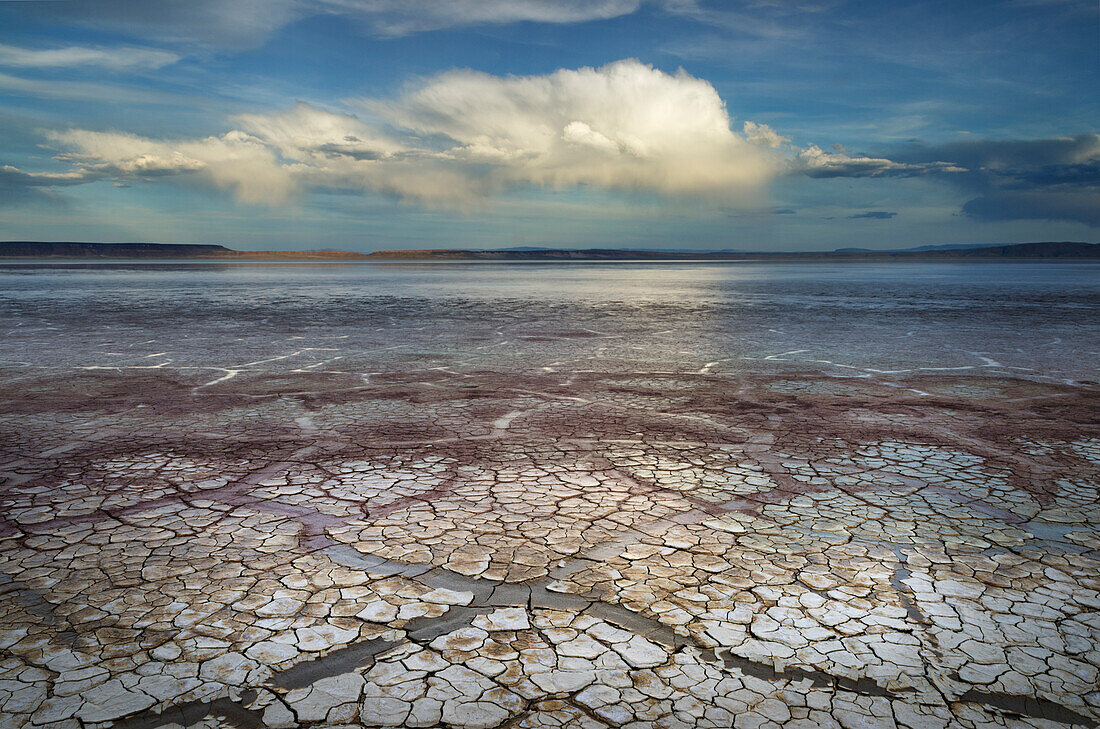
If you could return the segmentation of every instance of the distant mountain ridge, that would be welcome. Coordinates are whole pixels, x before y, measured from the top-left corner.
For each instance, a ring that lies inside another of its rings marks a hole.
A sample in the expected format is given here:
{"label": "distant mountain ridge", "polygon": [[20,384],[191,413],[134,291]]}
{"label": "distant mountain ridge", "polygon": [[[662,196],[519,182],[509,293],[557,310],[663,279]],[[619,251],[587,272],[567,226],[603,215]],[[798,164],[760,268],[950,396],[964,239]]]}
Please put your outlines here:
{"label": "distant mountain ridge", "polygon": [[96,257],[140,258],[186,257],[202,257],[232,253],[232,250],[221,245],[209,244],[174,244],[126,243],[51,242],[13,241],[0,243],[0,257],[69,257],[73,258]]}
{"label": "distant mountain ridge", "polygon": [[724,250],[702,251],[603,249],[560,249],[531,247],[479,250],[455,249],[432,249],[363,253],[327,250],[301,251],[238,251],[216,244],[176,244],[0,241],[0,259],[29,259],[182,260],[191,259],[233,261],[285,260],[386,262],[395,261],[585,261],[643,260],[662,261],[691,260],[837,260],[893,260],[1100,259],[1100,244],[1077,242],[1039,242],[1005,245],[965,244],[931,245],[899,250],[877,250],[850,248],[816,252],[759,252]]}
{"label": "distant mountain ridge", "polygon": [[929,245],[899,249],[889,249],[885,251],[876,251],[876,249],[871,249],[855,247],[834,249],[834,252],[919,252],[941,250],[958,250],[980,248],[1000,247],[1005,244],[986,244],[951,244]]}

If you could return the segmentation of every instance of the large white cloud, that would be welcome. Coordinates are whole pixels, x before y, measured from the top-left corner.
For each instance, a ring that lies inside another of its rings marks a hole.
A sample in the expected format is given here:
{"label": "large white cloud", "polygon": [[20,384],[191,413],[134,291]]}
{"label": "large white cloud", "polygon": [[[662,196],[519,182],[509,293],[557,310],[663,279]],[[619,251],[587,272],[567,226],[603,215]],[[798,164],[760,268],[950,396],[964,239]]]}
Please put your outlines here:
{"label": "large white cloud", "polygon": [[726,107],[712,85],[681,70],[671,75],[631,59],[596,68],[561,70],[541,76],[501,77],[470,71],[452,71],[411,89],[393,102],[364,101],[364,108],[399,127],[455,142],[442,153],[460,162],[495,166],[502,180],[565,187],[581,184],[673,194],[688,193],[734,194],[762,183],[771,176],[773,167],[769,154],[732,131]]}
{"label": "large white cloud", "polygon": [[771,148],[784,141],[764,125],[746,125],[747,136],[734,132],[725,105],[711,85],[682,71],[670,74],[630,59],[601,67],[559,71],[541,76],[501,77],[470,71],[453,71],[428,79],[391,100],[365,99],[358,104],[373,122],[300,104],[283,114],[244,114],[234,118],[239,128],[222,135],[190,140],[155,140],[124,133],[75,130],[50,134],[51,141],[65,150],[60,157],[97,174],[139,178],[183,174],[235,192],[243,201],[282,204],[298,187],[382,192],[427,203],[465,204],[503,189],[525,185],[566,187],[585,186],[673,195],[710,195],[731,203],[756,192],[780,166]]}

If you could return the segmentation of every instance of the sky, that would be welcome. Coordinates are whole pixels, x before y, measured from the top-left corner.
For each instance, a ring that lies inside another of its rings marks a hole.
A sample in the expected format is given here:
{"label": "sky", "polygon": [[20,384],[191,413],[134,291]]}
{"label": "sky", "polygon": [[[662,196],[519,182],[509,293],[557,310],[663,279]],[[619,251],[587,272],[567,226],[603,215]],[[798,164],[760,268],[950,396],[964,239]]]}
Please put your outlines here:
{"label": "sky", "polygon": [[1100,5],[1094,0],[1044,0],[879,2],[836,0],[482,0],[182,0],[0,1],[0,240],[217,243],[244,250],[476,248],[514,247],[793,250],[1100,239]]}

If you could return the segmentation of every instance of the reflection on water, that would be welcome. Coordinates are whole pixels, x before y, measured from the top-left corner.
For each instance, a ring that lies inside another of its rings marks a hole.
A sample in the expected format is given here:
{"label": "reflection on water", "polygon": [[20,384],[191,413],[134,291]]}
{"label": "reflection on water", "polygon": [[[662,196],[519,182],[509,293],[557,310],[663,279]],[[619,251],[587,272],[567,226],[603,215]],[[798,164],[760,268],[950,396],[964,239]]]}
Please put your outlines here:
{"label": "reflection on water", "polygon": [[0,366],[233,367],[261,361],[264,367],[364,373],[422,367],[527,368],[729,372],[788,366],[790,362],[837,374],[863,374],[912,368],[941,368],[942,373],[1003,373],[1057,379],[1095,379],[1100,337],[1100,265],[1035,263],[845,264],[681,263],[419,264],[218,264],[0,265]]}

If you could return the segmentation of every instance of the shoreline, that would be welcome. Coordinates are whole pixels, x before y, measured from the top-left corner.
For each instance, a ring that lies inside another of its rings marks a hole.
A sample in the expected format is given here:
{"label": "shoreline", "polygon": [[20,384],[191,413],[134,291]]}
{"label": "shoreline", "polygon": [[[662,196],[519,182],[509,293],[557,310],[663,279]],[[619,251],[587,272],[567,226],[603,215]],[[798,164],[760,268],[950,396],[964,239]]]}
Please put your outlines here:
{"label": "shoreline", "polygon": [[763,256],[747,258],[599,259],[455,259],[396,258],[371,260],[353,259],[329,259],[282,257],[240,259],[211,257],[177,258],[114,258],[10,257],[0,256],[0,266],[60,266],[208,264],[242,265],[259,264],[374,265],[453,265],[457,264],[520,265],[657,264],[795,264],[840,264],[844,263],[875,264],[927,264],[931,263],[954,264],[1065,264],[1100,263],[1100,258],[1078,257],[930,258],[857,257],[845,258],[818,257],[792,258]]}
{"label": "shoreline", "polygon": [[833,251],[683,251],[591,248],[585,249],[545,249],[527,250],[455,249],[385,250],[368,253],[320,250],[280,251],[238,251],[219,245],[161,244],[129,243],[0,242],[0,262],[25,260],[107,261],[316,262],[320,263],[493,262],[552,263],[595,262],[885,262],[1036,260],[1079,261],[1100,260],[1100,244],[1077,242],[1038,242],[964,248],[905,249],[893,250],[838,249]]}

